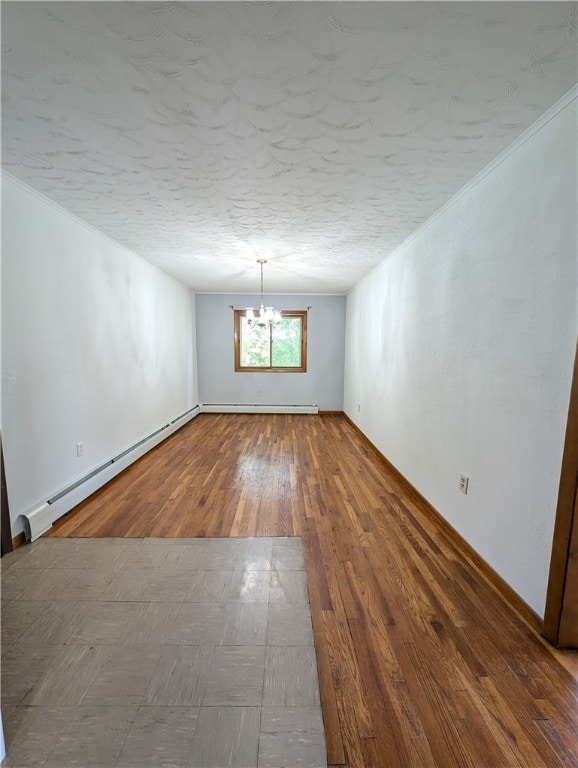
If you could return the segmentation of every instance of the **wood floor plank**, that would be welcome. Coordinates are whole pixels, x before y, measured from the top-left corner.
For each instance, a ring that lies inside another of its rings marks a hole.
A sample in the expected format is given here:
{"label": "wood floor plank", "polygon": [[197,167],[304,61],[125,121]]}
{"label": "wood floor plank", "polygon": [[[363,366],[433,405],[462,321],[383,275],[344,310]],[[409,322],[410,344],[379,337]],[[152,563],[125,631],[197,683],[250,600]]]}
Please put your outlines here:
{"label": "wood floor plank", "polygon": [[192,421],[61,520],[51,531],[50,536],[145,536],[174,537],[303,536],[329,764],[341,768],[506,768],[578,768],[576,658],[551,650],[511,608],[431,518],[420,509],[420,501],[405,488],[341,415],[203,415]]}

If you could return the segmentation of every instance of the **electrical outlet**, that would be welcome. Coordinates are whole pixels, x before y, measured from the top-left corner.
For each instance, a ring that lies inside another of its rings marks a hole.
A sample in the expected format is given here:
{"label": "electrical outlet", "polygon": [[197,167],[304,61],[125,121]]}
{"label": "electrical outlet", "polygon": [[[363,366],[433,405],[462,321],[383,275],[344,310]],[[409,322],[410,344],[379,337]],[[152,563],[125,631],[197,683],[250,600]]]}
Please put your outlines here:
{"label": "electrical outlet", "polygon": [[360,412],[361,408],[359,403],[358,405],[358,409],[357,407],[358,412]]}
{"label": "electrical outlet", "polygon": [[469,477],[463,474],[460,474],[459,481],[459,486],[458,484],[459,489],[462,493],[467,494],[468,490],[469,481]]}
{"label": "electrical outlet", "polygon": [[80,457],[84,455],[84,442],[80,442],[76,444],[76,447],[77,457]]}

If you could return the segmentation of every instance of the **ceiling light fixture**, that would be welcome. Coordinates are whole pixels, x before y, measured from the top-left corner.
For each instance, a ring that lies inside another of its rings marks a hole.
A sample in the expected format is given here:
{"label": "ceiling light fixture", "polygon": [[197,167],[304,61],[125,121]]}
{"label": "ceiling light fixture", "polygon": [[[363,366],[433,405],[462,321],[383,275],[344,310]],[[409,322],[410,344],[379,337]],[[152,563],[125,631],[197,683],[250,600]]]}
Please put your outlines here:
{"label": "ceiling light fixture", "polygon": [[258,259],[257,262],[260,266],[260,289],[261,303],[259,312],[257,314],[252,306],[245,309],[247,324],[251,327],[257,326],[263,328],[270,326],[279,324],[281,320],[281,312],[270,307],[264,307],[263,286],[263,266],[268,261],[264,259]]}

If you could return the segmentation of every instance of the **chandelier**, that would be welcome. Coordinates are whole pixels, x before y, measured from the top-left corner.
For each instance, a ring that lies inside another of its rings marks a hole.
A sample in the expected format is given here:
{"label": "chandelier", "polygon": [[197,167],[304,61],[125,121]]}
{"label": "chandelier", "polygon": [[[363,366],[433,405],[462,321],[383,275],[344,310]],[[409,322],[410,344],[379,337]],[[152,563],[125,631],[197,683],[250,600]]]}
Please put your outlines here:
{"label": "chandelier", "polygon": [[279,324],[281,320],[281,312],[270,307],[264,307],[263,286],[263,266],[268,261],[264,259],[258,259],[257,262],[260,266],[260,290],[261,302],[260,309],[257,314],[253,307],[246,308],[245,316],[247,323],[251,328],[256,326],[262,328]]}

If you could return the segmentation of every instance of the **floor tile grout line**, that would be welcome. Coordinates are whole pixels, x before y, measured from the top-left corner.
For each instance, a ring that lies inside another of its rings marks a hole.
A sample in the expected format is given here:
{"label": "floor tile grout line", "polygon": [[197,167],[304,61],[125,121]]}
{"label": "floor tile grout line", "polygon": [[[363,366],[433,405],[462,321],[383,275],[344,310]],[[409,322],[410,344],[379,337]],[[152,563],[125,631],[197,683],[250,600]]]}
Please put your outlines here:
{"label": "floor tile grout line", "polygon": [[259,727],[257,745],[257,757],[256,764],[257,768],[258,768],[260,762],[259,757],[261,753],[262,724],[263,716],[263,700],[261,703],[259,714]]}
{"label": "floor tile grout line", "polygon": [[[127,731],[127,733],[122,746],[118,753],[118,757],[115,761],[115,768],[119,765],[119,762],[123,751],[127,743],[132,730],[135,724],[135,720],[134,719]],[[138,715],[141,705],[136,705],[136,714]],[[135,718],[136,720],[136,715]]]}

